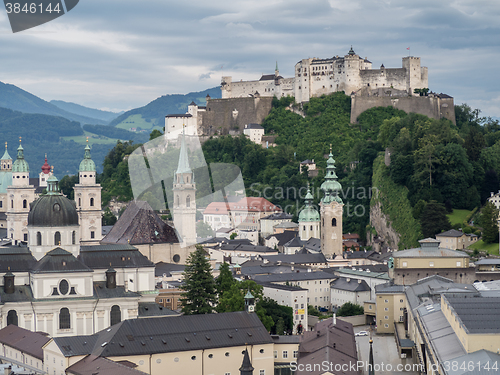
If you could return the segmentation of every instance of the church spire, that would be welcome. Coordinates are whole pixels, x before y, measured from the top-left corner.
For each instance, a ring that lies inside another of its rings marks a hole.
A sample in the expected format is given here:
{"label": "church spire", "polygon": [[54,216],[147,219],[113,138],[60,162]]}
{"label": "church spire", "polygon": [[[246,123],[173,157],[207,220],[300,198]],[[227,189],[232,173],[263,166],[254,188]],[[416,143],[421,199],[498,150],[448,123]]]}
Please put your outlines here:
{"label": "church spire", "polygon": [[9,154],[8,151],[7,147],[8,143],[6,141],[5,144],[5,151],[1,159],[2,160],[12,160],[12,159]]}
{"label": "church spire", "polygon": [[29,173],[29,166],[24,157],[24,150],[21,143],[23,137],[19,137],[19,146],[17,150],[17,157],[16,161],[14,161],[12,170],[13,172],[24,173]]}
{"label": "church spire", "polygon": [[96,167],[94,162],[91,157],[90,151],[91,149],[88,142],[89,142],[88,137],[87,137],[85,150],[84,153],[84,157],[80,164],[79,168],[79,172],[94,172],[96,171]]}
{"label": "church spire", "polygon": [[332,145],[330,145],[330,149],[329,158],[327,161],[325,180],[321,186],[321,190],[324,192],[324,196],[321,201],[326,204],[335,201],[339,203],[343,203],[342,200],[338,194],[338,191],[342,188],[340,184],[337,180],[337,176],[335,172],[335,161],[333,158],[332,149]]}
{"label": "church spire", "polygon": [[245,349],[244,354],[242,365],[239,370],[240,371],[240,375],[253,375],[253,371],[254,369],[250,361],[250,359],[249,354],[247,349]]}
{"label": "church spire", "polygon": [[51,170],[51,175],[47,180],[47,195],[60,195],[58,184],[59,181],[58,181],[57,177],[56,177],[53,172],[54,168],[52,165]]}
{"label": "church spire", "polygon": [[177,174],[193,173],[192,172],[191,168],[190,170],[189,162],[186,145],[185,142],[185,126],[183,126],[183,133],[182,135],[180,151],[178,165],[176,173]]}

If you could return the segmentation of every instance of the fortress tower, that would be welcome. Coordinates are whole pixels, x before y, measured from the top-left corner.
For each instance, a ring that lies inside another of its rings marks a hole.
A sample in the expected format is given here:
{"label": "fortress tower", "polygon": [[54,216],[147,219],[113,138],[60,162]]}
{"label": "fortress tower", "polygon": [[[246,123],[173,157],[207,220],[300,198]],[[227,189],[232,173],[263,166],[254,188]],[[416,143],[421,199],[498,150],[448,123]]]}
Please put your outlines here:
{"label": "fortress tower", "polygon": [[327,164],[325,180],[321,186],[321,190],[325,193],[320,203],[321,211],[321,251],[327,259],[335,258],[336,255],[342,255],[343,250],[342,243],[342,226],[343,204],[342,200],[337,193],[341,190],[341,185],[337,180],[337,176],[335,172],[335,162],[330,146],[330,152]]}

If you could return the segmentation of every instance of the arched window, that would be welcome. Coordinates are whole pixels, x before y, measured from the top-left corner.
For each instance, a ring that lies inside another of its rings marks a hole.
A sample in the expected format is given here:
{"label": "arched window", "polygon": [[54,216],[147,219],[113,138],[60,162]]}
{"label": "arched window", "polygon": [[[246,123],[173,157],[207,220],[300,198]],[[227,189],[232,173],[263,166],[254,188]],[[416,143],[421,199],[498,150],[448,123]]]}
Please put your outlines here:
{"label": "arched window", "polygon": [[186,207],[188,207],[189,209],[190,205],[190,201],[191,199],[189,195],[186,197]]}
{"label": "arched window", "polygon": [[23,201],[23,208],[27,208],[27,201],[25,198]]}
{"label": "arched window", "polygon": [[42,244],[42,236],[41,232],[37,232],[37,246],[41,246]]}
{"label": "arched window", "polygon": [[57,231],[54,236],[54,245],[58,246],[61,245],[61,235],[59,231]]}
{"label": "arched window", "polygon": [[16,311],[14,310],[10,310],[9,312],[8,310],[7,321],[7,325],[14,324],[12,325],[18,326],[18,316]]}
{"label": "arched window", "polygon": [[70,319],[70,313],[68,308],[61,308],[59,314],[59,329],[69,329],[71,328]]}
{"label": "arched window", "polygon": [[180,205],[180,199],[178,195],[176,197],[176,206],[179,207]]}
{"label": "arched window", "polygon": [[94,205],[94,198],[90,198],[90,206],[93,207]]}
{"label": "arched window", "polygon": [[119,306],[117,305],[113,305],[115,306],[112,306],[110,314],[110,324],[111,326],[121,322],[121,310]]}
{"label": "arched window", "polygon": [[76,231],[73,231],[72,234],[72,243],[73,245],[76,244]]}
{"label": "arched window", "polygon": [[336,218],[332,218],[332,227],[336,227],[337,226],[337,222]]}

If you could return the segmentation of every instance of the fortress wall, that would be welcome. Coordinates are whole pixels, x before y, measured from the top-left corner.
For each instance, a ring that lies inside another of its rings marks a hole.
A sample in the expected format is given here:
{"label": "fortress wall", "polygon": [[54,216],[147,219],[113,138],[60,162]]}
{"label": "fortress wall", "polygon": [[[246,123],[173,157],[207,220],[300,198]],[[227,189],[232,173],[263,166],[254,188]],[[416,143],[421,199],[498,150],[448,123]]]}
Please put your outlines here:
{"label": "fortress wall", "polygon": [[244,97],[240,98],[218,99],[211,99],[207,102],[206,111],[201,113],[202,119],[202,133],[205,135],[212,135],[217,133],[228,134],[229,130],[238,129],[242,132],[245,124],[254,123],[261,124],[272,108],[272,97]]}
{"label": "fortress wall", "polygon": [[453,98],[442,99],[430,96],[426,97],[373,97],[351,96],[351,123],[357,122],[358,116],[363,112],[371,108],[380,106],[385,107],[390,106],[404,111],[408,113],[412,112],[422,114],[431,118],[438,119],[443,117],[449,119],[455,124]]}

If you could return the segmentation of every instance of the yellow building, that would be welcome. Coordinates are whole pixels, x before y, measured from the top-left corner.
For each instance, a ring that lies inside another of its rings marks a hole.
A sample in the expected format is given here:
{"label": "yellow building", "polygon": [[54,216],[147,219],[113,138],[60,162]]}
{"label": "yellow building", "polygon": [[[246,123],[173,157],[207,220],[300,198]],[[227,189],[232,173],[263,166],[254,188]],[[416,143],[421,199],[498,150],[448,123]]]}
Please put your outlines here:
{"label": "yellow building", "polygon": [[394,333],[396,324],[404,322],[404,313],[406,305],[405,288],[403,285],[395,285],[390,283],[375,286],[376,295],[375,304],[377,333]]}
{"label": "yellow building", "polygon": [[455,250],[466,249],[470,245],[478,241],[478,236],[474,234],[466,234],[458,230],[453,229],[436,235],[436,240],[440,240],[443,247]]}

